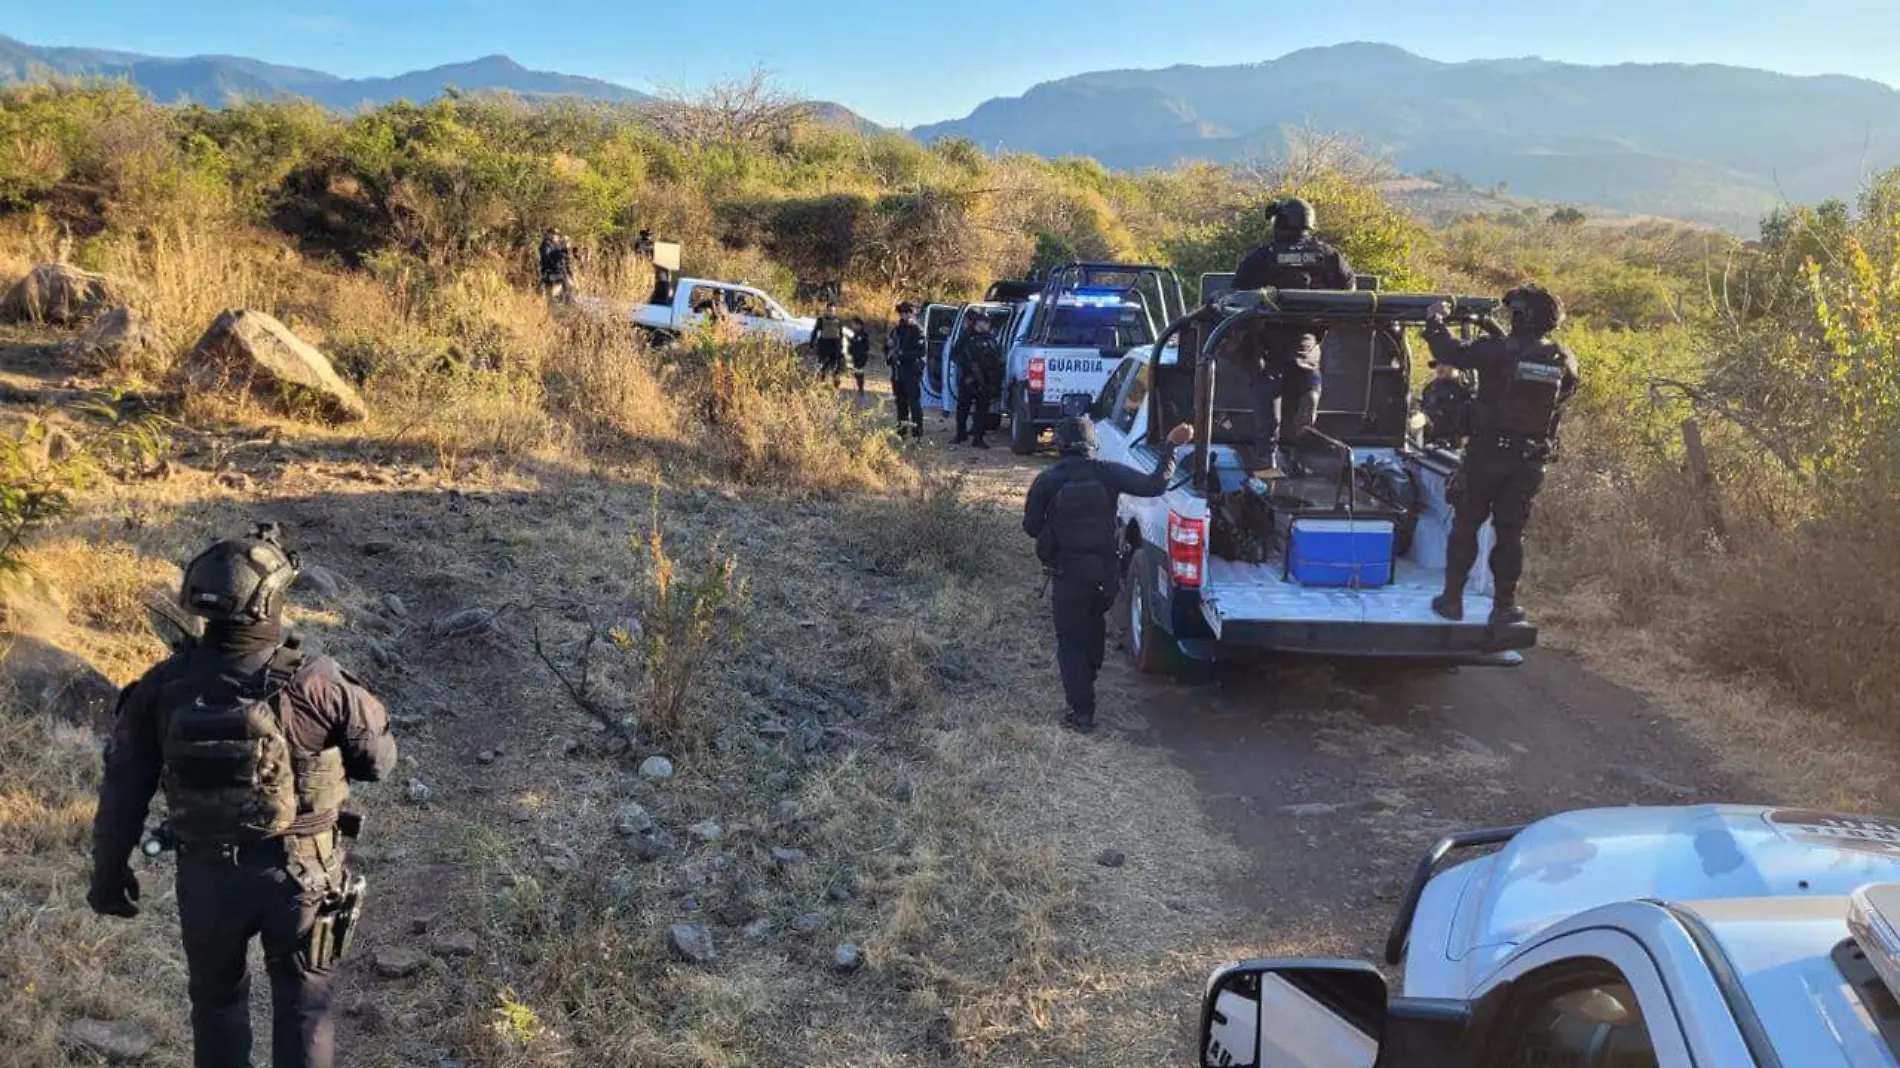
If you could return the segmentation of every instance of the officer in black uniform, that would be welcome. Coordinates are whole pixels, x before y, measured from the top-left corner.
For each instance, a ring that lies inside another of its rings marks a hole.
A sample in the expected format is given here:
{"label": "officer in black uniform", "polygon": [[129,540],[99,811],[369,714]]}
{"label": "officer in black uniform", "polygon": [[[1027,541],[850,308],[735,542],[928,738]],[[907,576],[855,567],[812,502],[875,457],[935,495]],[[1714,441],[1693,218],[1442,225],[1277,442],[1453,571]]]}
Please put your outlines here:
{"label": "officer in black uniform", "polygon": [[[1259,472],[1284,468],[1278,453],[1281,424],[1279,405],[1284,399],[1295,406],[1287,422],[1294,440],[1316,420],[1321,388],[1321,359],[1325,328],[1319,323],[1292,324],[1255,325],[1243,334],[1241,365],[1252,377],[1254,385],[1255,453],[1252,466]],[[1236,269],[1234,289],[1352,290],[1356,285],[1352,270],[1341,253],[1312,235],[1318,221],[1311,203],[1294,197],[1273,204],[1274,240],[1253,250]]]}
{"label": "officer in black uniform", "polygon": [[127,862],[141,836],[151,798],[162,784],[168,807],[167,839],[177,850],[177,900],[185,946],[196,1068],[249,1068],[251,1061],[248,948],[260,937],[273,996],[272,1063],[278,1068],[330,1068],[334,1059],[330,980],[361,905],[361,886],[346,881],[340,839],[358,820],[342,812],[350,781],[379,781],[393,772],[397,756],[383,704],[332,659],[302,653],[281,622],[282,603],[299,565],[268,524],[248,538],[217,542],[188,565],[183,584],[183,608],[208,620],[202,640],[153,668],[122,693],[105,763],[93,836],[93,868],[87,903],[101,916],[136,917],[140,887]]}
{"label": "officer in black uniform", "polygon": [[908,301],[897,306],[899,321],[886,336],[885,354],[892,371],[893,392],[896,400],[898,432],[900,438],[908,432],[918,440],[923,437],[921,390],[928,350],[925,332],[916,317],[916,306]]}
{"label": "officer in black uniform", "polygon": [[857,394],[861,402],[865,394],[865,370],[869,362],[871,350],[871,338],[865,322],[861,317],[854,317],[851,323],[851,335],[848,345],[848,352],[856,384]]}
{"label": "officer in black uniform", "polygon": [[1085,734],[1095,728],[1095,681],[1105,657],[1106,615],[1118,596],[1121,573],[1116,519],[1119,494],[1155,498],[1164,492],[1175,467],[1175,447],[1192,442],[1194,429],[1185,422],[1170,431],[1154,471],[1145,477],[1124,466],[1094,460],[1095,434],[1092,421],[1080,416],[1065,418],[1055,429],[1061,460],[1037,476],[1026,496],[1023,530],[1037,542],[1037,552],[1052,580],[1052,604],[1057,643],[1057,661],[1069,710],[1062,725]]}
{"label": "officer in black uniform", "polygon": [[823,314],[816,319],[809,343],[819,363],[820,374],[830,376],[834,390],[838,387],[843,373],[846,338],[846,329],[843,319],[838,316],[835,303],[827,303]]}
{"label": "officer in black uniform", "polygon": [[543,235],[538,254],[542,288],[548,299],[571,303],[573,296],[573,275],[571,242],[565,234],[554,228],[549,228]]}
{"label": "officer in black uniform", "polygon": [[1461,474],[1462,483],[1449,540],[1445,590],[1432,603],[1440,617],[1463,620],[1463,591],[1477,557],[1479,531],[1488,517],[1497,538],[1489,560],[1495,583],[1492,626],[1509,626],[1528,622],[1516,598],[1523,567],[1523,539],[1534,499],[1544,482],[1546,465],[1555,456],[1561,411],[1578,386],[1578,361],[1549,336],[1563,321],[1560,299],[1540,286],[1526,285],[1504,295],[1512,324],[1508,336],[1487,336],[1464,344],[1454,337],[1444,322],[1451,309],[1442,302],[1430,309],[1425,335],[1438,364],[1479,372],[1479,384],[1471,415],[1472,429]]}
{"label": "officer in black uniform", "polygon": [[1424,439],[1426,444],[1452,449],[1462,448],[1470,433],[1470,411],[1474,396],[1464,371],[1434,360],[1429,363],[1436,375],[1426,386],[1420,395],[1420,410],[1429,422]]}
{"label": "officer in black uniform", "polygon": [[[1001,343],[993,332],[993,324],[988,314],[978,311],[973,314],[968,331],[960,338],[952,360],[958,374],[958,400],[954,444],[969,440],[977,449],[988,449],[985,437],[989,412],[1000,393],[1004,372],[1004,355]],[[974,413],[974,428],[970,424]]]}

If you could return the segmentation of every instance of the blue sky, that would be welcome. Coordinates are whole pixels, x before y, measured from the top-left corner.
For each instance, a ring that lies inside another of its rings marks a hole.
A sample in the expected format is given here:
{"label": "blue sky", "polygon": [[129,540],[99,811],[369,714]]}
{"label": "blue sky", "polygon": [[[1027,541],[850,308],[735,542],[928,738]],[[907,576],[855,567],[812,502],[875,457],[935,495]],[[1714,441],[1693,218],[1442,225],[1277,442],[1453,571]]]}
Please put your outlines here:
{"label": "blue sky", "polygon": [[1900,0],[1304,0],[1141,0],[949,0],[928,4],[883,0],[368,0],[7,0],[0,4],[0,32],[32,43],[105,47],[167,55],[229,53],[352,76],[385,75],[501,52],[531,67],[599,77],[644,89],[690,85],[764,65],[787,87],[816,98],[836,100],[881,123],[907,125],[960,116],[988,97],[1017,94],[1038,81],[1107,68],[1258,62],[1306,46],[1361,40],[1387,41],[1440,60],[1536,55],[1575,62],[1719,62],[1804,74],[1847,73],[1900,85]]}

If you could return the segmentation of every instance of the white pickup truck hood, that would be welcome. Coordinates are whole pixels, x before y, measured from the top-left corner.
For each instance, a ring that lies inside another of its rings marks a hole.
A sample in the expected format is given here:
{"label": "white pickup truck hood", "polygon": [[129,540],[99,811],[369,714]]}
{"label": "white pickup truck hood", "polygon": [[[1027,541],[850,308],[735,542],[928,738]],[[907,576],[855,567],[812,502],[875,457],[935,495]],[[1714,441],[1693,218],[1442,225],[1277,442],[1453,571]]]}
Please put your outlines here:
{"label": "white pickup truck hood", "polygon": [[1578,811],[1531,824],[1499,852],[1449,869],[1432,880],[1413,924],[1405,968],[1405,992],[1411,996],[1466,997],[1516,947],[1553,924],[1598,907],[1638,899],[1684,902],[1745,898],[1845,896],[1869,882],[1900,882],[1900,821],[1760,806],[1711,805],[1690,807],[1634,807]]}

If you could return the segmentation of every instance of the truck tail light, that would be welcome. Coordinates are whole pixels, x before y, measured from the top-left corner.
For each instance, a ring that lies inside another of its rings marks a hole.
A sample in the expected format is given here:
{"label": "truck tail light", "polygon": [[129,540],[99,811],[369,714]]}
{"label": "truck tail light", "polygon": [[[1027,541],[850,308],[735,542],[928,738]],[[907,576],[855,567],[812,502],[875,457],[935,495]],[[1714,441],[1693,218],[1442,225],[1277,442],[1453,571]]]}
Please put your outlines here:
{"label": "truck tail light", "polygon": [[1040,394],[1044,392],[1045,382],[1045,359],[1041,357],[1036,357],[1029,360],[1028,369],[1029,391]]}
{"label": "truck tail light", "polygon": [[1197,588],[1202,585],[1206,520],[1186,517],[1170,511],[1168,523],[1168,550],[1171,575],[1176,585]]}

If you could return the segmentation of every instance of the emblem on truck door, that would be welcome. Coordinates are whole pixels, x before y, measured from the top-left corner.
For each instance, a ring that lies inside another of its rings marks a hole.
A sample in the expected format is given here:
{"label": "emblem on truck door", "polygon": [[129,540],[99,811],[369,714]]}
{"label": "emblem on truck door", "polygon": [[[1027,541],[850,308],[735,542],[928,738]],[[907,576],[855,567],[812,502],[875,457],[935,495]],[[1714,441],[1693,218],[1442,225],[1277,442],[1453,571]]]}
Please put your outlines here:
{"label": "emblem on truck door", "polygon": [[1767,812],[1767,819],[1784,838],[1807,845],[1900,857],[1900,821],[1888,818],[1837,814],[1811,810],[1777,809]]}

